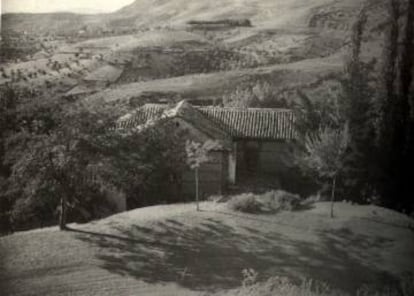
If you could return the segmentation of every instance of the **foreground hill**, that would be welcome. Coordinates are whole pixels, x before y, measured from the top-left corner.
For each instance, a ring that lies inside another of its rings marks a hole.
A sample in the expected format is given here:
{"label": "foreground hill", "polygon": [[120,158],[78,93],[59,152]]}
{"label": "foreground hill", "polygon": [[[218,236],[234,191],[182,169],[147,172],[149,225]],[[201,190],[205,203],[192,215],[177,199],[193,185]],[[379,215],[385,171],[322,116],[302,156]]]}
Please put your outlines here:
{"label": "foreground hill", "polygon": [[236,213],[227,209],[226,204],[202,203],[202,212],[196,212],[193,204],[148,207],[124,213],[84,225],[71,225],[73,231],[61,232],[54,228],[23,232],[0,238],[2,257],[0,273],[0,287],[4,295],[193,295],[206,295],[205,291],[215,291],[219,296],[221,291],[240,286],[243,268],[252,268],[259,273],[259,280],[263,280],[270,276],[283,275],[293,278],[306,277],[327,282],[333,287],[352,293],[363,284],[392,285],[403,272],[414,271],[414,233],[408,226],[414,222],[407,217],[389,210],[373,206],[356,206],[344,203],[336,203],[337,218],[333,219],[328,218],[328,203],[319,203],[297,212],[282,212],[276,215],[257,215]]}

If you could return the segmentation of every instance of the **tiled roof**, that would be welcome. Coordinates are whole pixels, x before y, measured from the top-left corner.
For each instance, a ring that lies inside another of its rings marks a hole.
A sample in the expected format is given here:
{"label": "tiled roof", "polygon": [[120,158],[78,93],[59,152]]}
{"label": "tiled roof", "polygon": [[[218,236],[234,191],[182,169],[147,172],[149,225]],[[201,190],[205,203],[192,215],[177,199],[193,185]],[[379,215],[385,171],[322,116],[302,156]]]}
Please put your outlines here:
{"label": "tiled roof", "polygon": [[139,108],[132,113],[126,115],[121,118],[118,122],[117,126],[120,128],[130,128],[138,126],[147,123],[148,121],[160,118],[163,113],[169,107],[164,104],[146,104]]}
{"label": "tiled roof", "polygon": [[[279,140],[294,139],[296,135],[294,127],[294,114],[292,110],[285,109],[263,108],[244,108],[222,107],[199,107],[193,106],[187,109],[185,113],[181,114],[178,112],[174,113],[173,110],[177,110],[177,107],[170,109],[168,105],[158,104],[146,104],[138,109],[133,113],[121,118],[117,125],[121,128],[129,128],[144,124],[149,121],[170,115],[176,116],[180,116],[196,127],[202,127],[209,126],[216,131],[218,127],[229,136],[233,138],[244,139]],[[210,121],[210,125],[205,124]],[[189,114],[193,112],[198,114]]]}
{"label": "tiled roof", "polygon": [[175,117],[180,118],[187,122],[200,131],[211,138],[219,140],[229,139],[228,134],[216,124],[204,116],[193,106],[186,101],[181,101],[173,108],[165,110],[162,116],[166,118],[171,118]]}
{"label": "tiled roof", "polygon": [[291,139],[295,138],[294,121],[294,114],[292,110],[285,109],[263,108],[247,108],[215,107],[200,107],[197,109],[209,119],[214,122],[234,138],[255,139],[267,139],[271,140],[286,139]]}

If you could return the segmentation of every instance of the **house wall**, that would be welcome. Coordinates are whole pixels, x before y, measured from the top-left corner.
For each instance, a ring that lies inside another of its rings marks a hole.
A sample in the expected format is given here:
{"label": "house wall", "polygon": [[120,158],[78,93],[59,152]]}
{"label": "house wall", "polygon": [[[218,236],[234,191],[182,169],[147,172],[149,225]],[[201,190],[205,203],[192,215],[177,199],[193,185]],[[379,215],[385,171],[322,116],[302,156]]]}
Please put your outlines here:
{"label": "house wall", "polygon": [[260,186],[265,187],[282,188],[285,181],[291,178],[294,162],[290,151],[295,146],[285,141],[237,141],[237,185],[246,185],[251,187]]}
{"label": "house wall", "polygon": [[[212,195],[221,194],[224,188],[226,180],[227,167],[226,162],[226,153],[221,151],[214,151],[209,153],[210,160],[200,166],[199,171],[199,189],[200,199],[204,199]],[[182,180],[182,191],[185,196],[189,199],[194,199],[195,195],[195,174],[193,170],[188,170],[183,173]]]}
{"label": "house wall", "polygon": [[293,149],[292,144],[282,141],[278,142],[264,142],[260,143],[259,162],[259,166],[260,170],[266,173],[276,173],[281,170],[286,169],[293,166],[293,161],[291,153],[291,149]]}

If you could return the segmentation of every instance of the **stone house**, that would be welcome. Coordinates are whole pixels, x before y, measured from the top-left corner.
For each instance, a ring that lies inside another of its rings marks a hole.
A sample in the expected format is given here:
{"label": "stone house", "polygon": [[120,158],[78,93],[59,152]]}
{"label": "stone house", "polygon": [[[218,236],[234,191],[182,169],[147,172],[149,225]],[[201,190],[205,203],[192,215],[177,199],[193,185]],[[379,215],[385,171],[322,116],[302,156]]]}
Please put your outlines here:
{"label": "stone house", "polygon": [[[237,187],[249,186],[272,185],[277,188],[283,186],[282,182],[285,175],[292,163],[289,152],[293,149],[296,136],[294,125],[295,118],[293,111],[287,109],[255,108],[242,108],[207,106],[194,106],[186,101],[182,101],[174,106],[163,104],[145,104],[133,112],[121,118],[118,123],[118,128],[156,128],[159,120],[171,120],[177,128],[186,131],[186,138],[201,143],[210,140],[216,141],[220,144],[218,148],[210,152],[209,161],[199,168],[201,194],[205,197],[216,194],[221,194]],[[189,170],[183,174],[182,194],[193,194],[194,188],[194,174]]]}

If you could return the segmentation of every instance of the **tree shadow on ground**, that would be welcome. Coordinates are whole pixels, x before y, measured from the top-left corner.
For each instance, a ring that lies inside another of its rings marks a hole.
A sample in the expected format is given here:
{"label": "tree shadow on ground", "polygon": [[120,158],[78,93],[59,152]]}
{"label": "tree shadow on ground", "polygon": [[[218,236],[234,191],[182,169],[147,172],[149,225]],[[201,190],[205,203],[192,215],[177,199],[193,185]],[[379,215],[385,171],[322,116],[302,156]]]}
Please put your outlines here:
{"label": "tree shadow on ground", "polygon": [[397,282],[390,274],[381,271],[373,264],[382,258],[366,250],[381,249],[391,242],[384,238],[376,238],[354,234],[347,230],[318,234],[318,243],[294,240],[277,232],[277,228],[282,226],[274,225],[276,231],[261,231],[257,228],[242,226],[237,229],[218,219],[205,217],[205,222],[194,227],[177,220],[167,220],[148,227],[133,225],[127,228],[117,227],[118,235],[106,234],[72,229],[70,230],[78,233],[78,238],[99,248],[96,254],[104,269],[117,274],[128,276],[150,283],[160,283],[173,282],[190,289],[209,291],[240,286],[242,279],[242,269],[253,268],[258,272],[262,279],[276,275],[287,276],[296,280],[302,277],[306,277],[329,283],[332,287],[353,293],[357,288],[366,283]]}

